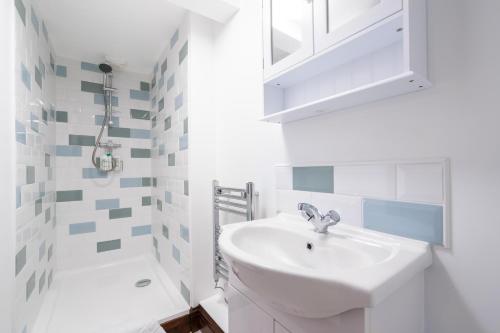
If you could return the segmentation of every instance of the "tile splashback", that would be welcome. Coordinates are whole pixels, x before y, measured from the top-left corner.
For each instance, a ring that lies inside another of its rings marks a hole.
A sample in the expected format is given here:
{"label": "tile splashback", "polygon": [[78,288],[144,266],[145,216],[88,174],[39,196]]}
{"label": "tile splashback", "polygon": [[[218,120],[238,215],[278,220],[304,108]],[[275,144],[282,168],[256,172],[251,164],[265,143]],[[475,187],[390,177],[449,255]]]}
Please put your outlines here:
{"label": "tile splashback", "polygon": [[55,107],[56,103],[54,54],[43,18],[39,13],[38,2],[27,0],[15,0],[15,47],[16,75],[15,83],[16,105],[16,160],[17,166],[16,189],[16,254],[12,261],[15,271],[16,284],[14,306],[14,332],[32,332],[33,324],[47,290],[52,287],[52,276],[56,266],[56,258],[52,255],[56,244],[56,183],[54,174],[56,167]]}
{"label": "tile splashback", "polygon": [[153,110],[151,114],[152,144],[151,154],[153,183],[152,192],[152,215],[153,219],[152,232],[154,237],[153,248],[157,258],[188,303],[190,302],[191,276],[191,246],[189,240],[189,210],[188,169],[189,135],[187,125],[189,113],[187,76],[189,57],[188,44],[189,24],[187,17],[170,39],[164,41],[165,49],[158,60],[158,64],[154,67],[151,82],[151,103]]}
{"label": "tile splashback", "polygon": [[[334,209],[338,210],[344,223],[360,226],[375,230],[427,241],[433,244],[449,246],[449,218],[448,214],[449,204],[448,188],[449,180],[449,168],[447,159],[435,159],[418,161],[327,163],[312,165],[302,164],[294,166],[276,166],[277,205],[280,212],[297,213],[297,203],[303,201],[315,204],[323,211]],[[331,168],[331,172],[325,172],[326,168]],[[324,190],[332,186],[331,191]]]}
{"label": "tile splashback", "polygon": [[[104,112],[102,89],[103,77],[96,64],[90,61],[67,59],[59,57],[57,61],[58,68],[64,68],[64,75],[57,75],[56,80],[57,102],[56,122],[57,136],[56,143],[57,177],[58,259],[60,268],[65,269],[105,263],[114,260],[150,252],[151,234],[145,226],[151,225],[151,208],[142,205],[142,197],[151,195],[150,122],[147,117],[151,112],[149,101],[149,93],[145,84],[149,76],[115,69],[113,76],[113,86],[117,89],[113,101],[113,125],[103,133],[103,141],[111,140],[122,145],[114,154],[123,160],[123,171],[107,173],[97,170],[92,164],[91,159],[94,143],[103,120]],[[143,227],[143,232],[137,233],[138,227]],[[104,151],[99,151],[99,157]]]}

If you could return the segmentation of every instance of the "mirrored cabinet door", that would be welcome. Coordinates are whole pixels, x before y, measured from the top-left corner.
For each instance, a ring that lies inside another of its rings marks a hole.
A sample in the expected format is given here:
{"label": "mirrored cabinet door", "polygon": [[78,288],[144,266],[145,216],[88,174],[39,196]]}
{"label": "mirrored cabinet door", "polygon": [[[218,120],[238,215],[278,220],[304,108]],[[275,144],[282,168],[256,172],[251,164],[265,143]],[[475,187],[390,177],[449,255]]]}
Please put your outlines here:
{"label": "mirrored cabinet door", "polygon": [[263,0],[263,21],[264,59],[264,77],[268,78],[296,64],[313,55],[313,9],[312,0]]}
{"label": "mirrored cabinet door", "polygon": [[314,7],[314,37],[316,52],[319,52],[361,31],[391,15],[396,13],[402,9],[402,0],[315,0]]}

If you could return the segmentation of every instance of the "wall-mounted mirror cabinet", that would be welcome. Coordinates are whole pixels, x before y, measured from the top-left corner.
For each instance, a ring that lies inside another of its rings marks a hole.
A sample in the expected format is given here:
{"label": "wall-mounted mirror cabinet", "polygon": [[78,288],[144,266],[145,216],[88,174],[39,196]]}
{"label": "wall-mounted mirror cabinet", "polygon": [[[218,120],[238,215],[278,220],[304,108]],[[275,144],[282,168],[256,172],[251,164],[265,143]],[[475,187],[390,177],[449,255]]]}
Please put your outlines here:
{"label": "wall-mounted mirror cabinet", "polygon": [[266,76],[271,76],[288,68],[313,55],[313,41],[312,37],[313,31],[313,9],[312,0],[265,0],[263,4],[265,28],[264,41],[267,52],[264,57]]}
{"label": "wall-mounted mirror cabinet", "polygon": [[423,89],[430,86],[427,76],[426,49],[426,0],[263,0],[264,80],[264,120],[279,123],[292,121],[381,99]]}

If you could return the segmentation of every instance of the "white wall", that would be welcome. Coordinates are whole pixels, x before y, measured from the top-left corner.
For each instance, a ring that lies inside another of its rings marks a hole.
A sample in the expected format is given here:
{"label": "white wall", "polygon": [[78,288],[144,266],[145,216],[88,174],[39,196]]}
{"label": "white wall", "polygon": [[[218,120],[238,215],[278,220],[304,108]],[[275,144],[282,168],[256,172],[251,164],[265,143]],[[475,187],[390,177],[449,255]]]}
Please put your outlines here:
{"label": "white wall", "polygon": [[224,184],[238,186],[249,180],[255,181],[261,196],[261,207],[265,215],[273,215],[275,210],[273,165],[280,162],[309,162],[330,160],[341,161],[449,157],[451,162],[452,226],[452,250],[436,249],[434,263],[426,274],[427,318],[426,331],[430,333],[492,333],[500,331],[500,269],[498,263],[500,252],[500,223],[496,209],[500,192],[499,163],[500,122],[498,78],[500,73],[498,33],[500,29],[500,22],[496,16],[500,11],[500,3],[494,0],[462,1],[452,0],[428,0],[429,48],[429,71],[434,87],[424,92],[402,96],[331,114],[282,126],[257,122],[262,113],[261,65],[260,0],[241,2],[241,9],[226,26],[217,28],[214,45],[214,86],[216,91],[214,112],[217,116],[217,178]]}
{"label": "white wall", "polygon": [[0,267],[2,267],[0,277],[0,332],[11,332],[12,328],[14,284],[15,229],[15,165],[15,142],[14,73],[14,20],[15,10],[13,1],[3,1],[0,6],[0,45],[2,45],[2,52],[0,52],[0,105],[2,105],[2,112],[0,112],[0,151],[3,157],[0,161],[0,170],[2,170],[2,185],[0,189],[0,211],[2,215],[2,223],[0,223]]}

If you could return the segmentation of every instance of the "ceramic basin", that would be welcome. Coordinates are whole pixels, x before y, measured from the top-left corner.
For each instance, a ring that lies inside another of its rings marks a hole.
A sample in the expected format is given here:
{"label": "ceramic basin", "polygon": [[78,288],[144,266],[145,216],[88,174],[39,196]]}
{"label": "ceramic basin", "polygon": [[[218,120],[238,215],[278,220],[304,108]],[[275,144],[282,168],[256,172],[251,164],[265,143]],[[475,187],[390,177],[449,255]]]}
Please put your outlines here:
{"label": "ceramic basin", "polygon": [[346,225],[339,224],[331,228],[328,234],[319,234],[314,232],[312,226],[298,216],[282,214],[273,218],[240,223],[224,226],[219,242],[221,249],[229,264],[234,275],[246,286],[278,310],[304,317],[315,318],[330,317],[355,308],[373,307],[418,273],[430,266],[432,259],[428,243],[394,236]]}

